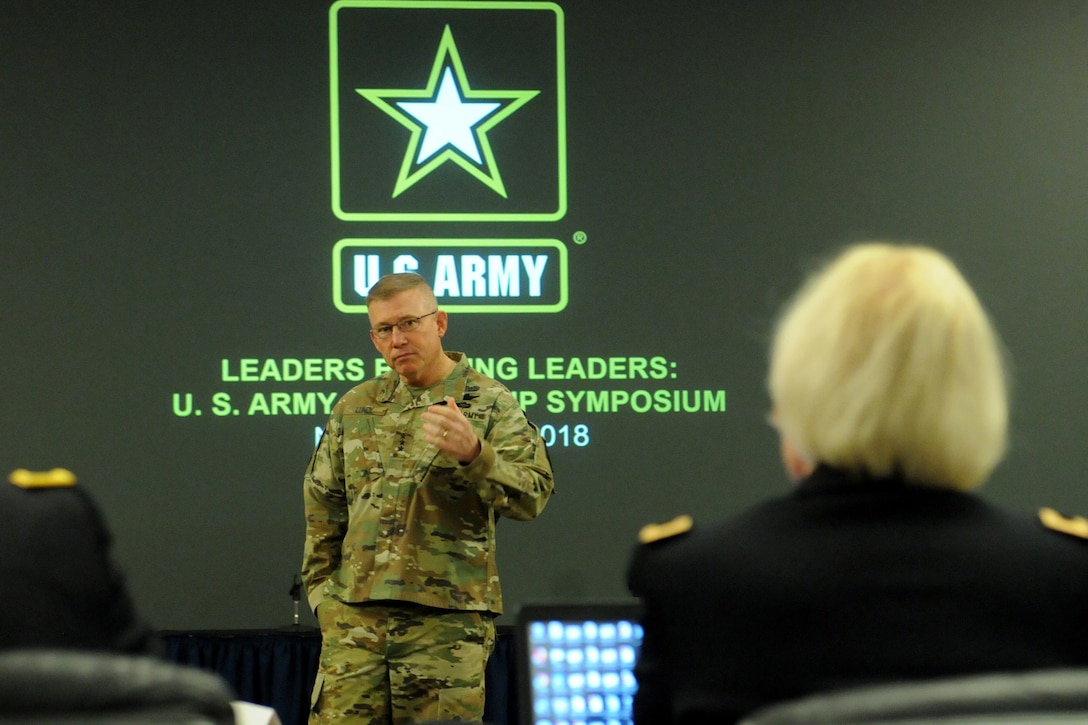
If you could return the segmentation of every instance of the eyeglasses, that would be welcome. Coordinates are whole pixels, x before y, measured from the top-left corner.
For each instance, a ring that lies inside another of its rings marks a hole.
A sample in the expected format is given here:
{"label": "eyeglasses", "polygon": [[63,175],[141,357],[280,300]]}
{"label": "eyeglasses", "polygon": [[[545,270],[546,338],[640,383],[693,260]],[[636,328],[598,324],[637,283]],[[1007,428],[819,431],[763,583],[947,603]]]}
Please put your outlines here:
{"label": "eyeglasses", "polygon": [[437,309],[430,313],[417,317],[412,317],[401,320],[393,325],[384,325],[377,328],[371,328],[371,334],[377,339],[388,339],[392,334],[394,327],[402,333],[409,333],[419,329],[422,319],[437,314]]}

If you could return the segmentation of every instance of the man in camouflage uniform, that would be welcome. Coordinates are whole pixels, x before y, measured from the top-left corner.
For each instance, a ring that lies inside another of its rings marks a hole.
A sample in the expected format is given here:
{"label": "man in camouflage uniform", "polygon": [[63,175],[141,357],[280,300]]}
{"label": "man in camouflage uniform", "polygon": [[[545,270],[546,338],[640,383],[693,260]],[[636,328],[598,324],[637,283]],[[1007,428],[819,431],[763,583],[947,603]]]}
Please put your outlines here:
{"label": "man in camouflage uniform", "polygon": [[494,644],[494,617],[503,611],[497,568],[495,529],[498,515],[529,521],[542,511],[553,489],[552,473],[544,443],[509,391],[501,384],[473,370],[462,353],[444,353],[441,342],[449,321],[426,282],[416,274],[393,274],[380,279],[367,298],[372,340],[392,370],[352,389],[336,403],[304,478],[306,537],[302,577],[322,631],[322,649],[310,723],[405,723],[440,719],[483,720],[484,669]]}

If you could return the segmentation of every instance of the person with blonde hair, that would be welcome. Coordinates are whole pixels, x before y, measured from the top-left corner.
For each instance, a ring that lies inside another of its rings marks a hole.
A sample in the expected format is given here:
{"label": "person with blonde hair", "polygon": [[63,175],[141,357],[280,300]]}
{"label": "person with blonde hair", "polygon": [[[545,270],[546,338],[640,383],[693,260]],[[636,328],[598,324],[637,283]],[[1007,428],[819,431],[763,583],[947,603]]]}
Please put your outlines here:
{"label": "person with blonde hair", "polygon": [[870,244],[853,247],[803,287],[777,325],[768,380],[775,424],[782,435],[793,472],[804,471],[809,460],[882,477],[898,472],[910,481],[966,491],[984,482],[999,461],[1006,447],[1008,412],[1006,381],[999,343],[987,315],[970,287],[947,257],[926,247]]}
{"label": "person with blonde hair", "polygon": [[627,572],[628,587],[643,601],[645,638],[636,668],[635,723],[731,722],[765,705],[824,691],[876,683],[977,673],[1088,665],[1088,577],[1088,521],[1067,519],[1048,509],[1033,517],[1001,509],[971,491],[986,481],[1005,454],[1008,435],[1008,392],[1001,343],[980,301],[954,264],[942,253],[926,246],[868,243],[849,247],[810,278],[788,304],[773,330],[768,386],[784,467],[797,484],[793,490],[721,522],[696,527],[690,516],[644,528]]}

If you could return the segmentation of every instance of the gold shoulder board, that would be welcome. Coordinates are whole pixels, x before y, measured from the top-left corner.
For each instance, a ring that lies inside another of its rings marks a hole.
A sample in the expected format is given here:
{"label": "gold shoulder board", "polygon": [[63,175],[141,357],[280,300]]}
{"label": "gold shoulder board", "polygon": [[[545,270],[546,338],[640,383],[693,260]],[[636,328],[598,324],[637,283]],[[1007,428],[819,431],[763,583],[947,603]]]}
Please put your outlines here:
{"label": "gold shoulder board", "polygon": [[1040,521],[1047,527],[1056,531],[1078,537],[1088,539],[1088,519],[1082,516],[1068,517],[1063,515],[1051,508],[1041,508],[1038,513]]}
{"label": "gold shoulder board", "polygon": [[668,522],[657,524],[648,524],[639,531],[639,541],[644,544],[652,543],[688,532],[693,528],[694,523],[691,515],[681,515]]}
{"label": "gold shoulder board", "polygon": [[71,471],[61,468],[55,468],[49,471],[35,472],[24,469],[18,469],[12,472],[9,477],[9,482],[19,487],[26,489],[70,487],[76,485],[76,477]]}

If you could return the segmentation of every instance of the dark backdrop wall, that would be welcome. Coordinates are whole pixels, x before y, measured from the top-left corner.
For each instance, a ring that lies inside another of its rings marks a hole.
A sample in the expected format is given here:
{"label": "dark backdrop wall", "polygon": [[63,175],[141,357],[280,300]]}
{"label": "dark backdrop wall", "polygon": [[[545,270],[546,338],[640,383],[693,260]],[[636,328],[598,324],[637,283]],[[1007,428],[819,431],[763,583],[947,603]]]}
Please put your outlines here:
{"label": "dark backdrop wall", "polygon": [[[1013,448],[983,494],[1024,511],[1043,505],[1088,512],[1088,391],[1088,3],[1079,0],[795,2],[578,0],[548,4],[344,3],[336,7],[309,0],[190,0],[184,2],[0,0],[0,365],[4,422],[0,460],[7,468],[71,467],[103,504],[137,599],[161,628],[270,628],[291,623],[290,587],[302,546],[301,477],[329,399],[352,387],[320,364],[303,377],[305,359],[351,361],[370,375],[377,357],[351,289],[360,280],[340,242],[391,265],[388,246],[426,259],[434,240],[456,240],[445,253],[520,256],[512,242],[531,240],[548,265],[542,297],[531,297],[526,276],[516,300],[445,296],[443,305],[489,309],[453,312],[446,347],[494,362],[551,439],[558,491],[540,520],[500,526],[500,558],[509,612],[528,601],[622,599],[625,560],[641,524],[685,513],[715,519],[789,487],[778,461],[764,384],[768,332],[775,312],[816,260],[849,241],[875,238],[932,243],[953,256],[988,305],[1008,347],[1014,379]],[[464,73],[461,91],[537,91],[487,133],[491,163],[444,160],[392,195],[401,167],[424,171],[409,153],[412,126],[355,89],[395,90],[401,101],[428,89],[447,25]],[[497,311],[495,305],[521,301],[531,309]],[[411,215],[452,213],[440,221]]]}

